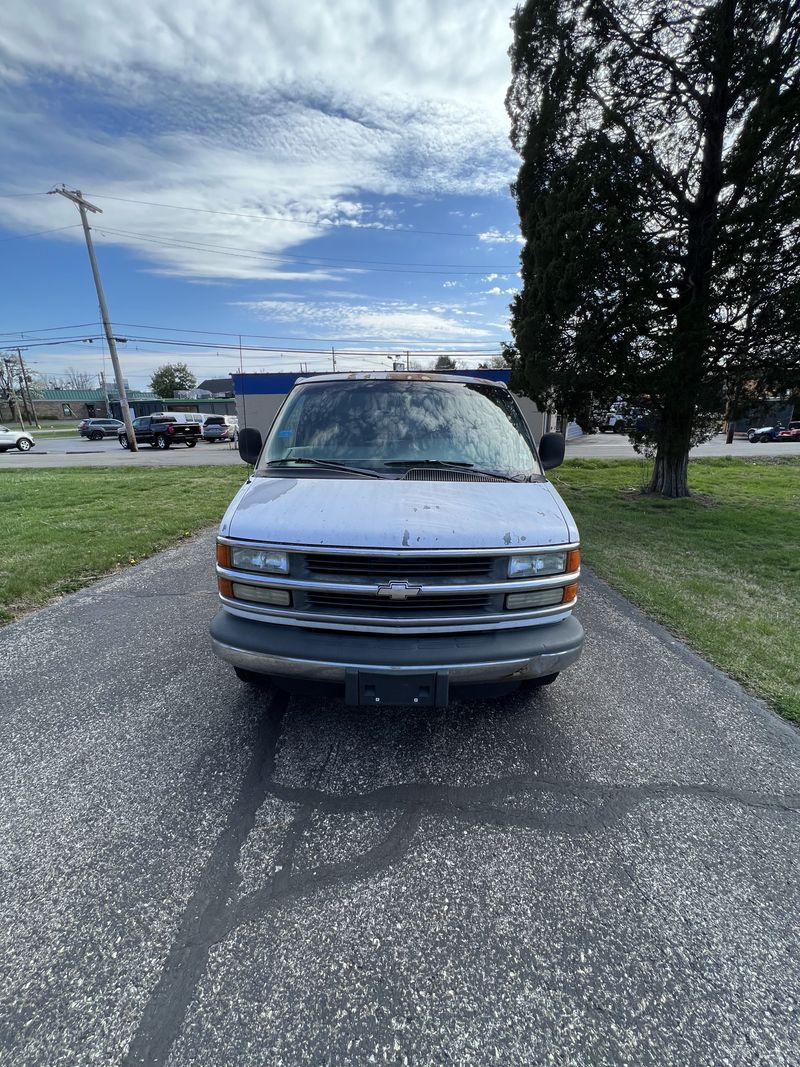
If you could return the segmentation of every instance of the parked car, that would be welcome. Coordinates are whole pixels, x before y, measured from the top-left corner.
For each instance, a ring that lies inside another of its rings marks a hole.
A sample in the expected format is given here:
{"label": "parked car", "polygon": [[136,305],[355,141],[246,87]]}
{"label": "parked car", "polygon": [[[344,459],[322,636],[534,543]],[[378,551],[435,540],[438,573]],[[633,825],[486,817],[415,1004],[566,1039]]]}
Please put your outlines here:
{"label": "parked car", "polygon": [[204,440],[213,443],[220,441],[232,441],[238,432],[238,417],[232,416],[211,414],[205,419],[202,436]]}
{"label": "parked car", "polygon": [[598,427],[600,433],[610,432],[622,434],[634,423],[634,417],[623,402],[617,402],[612,404],[609,410],[601,415]]}
{"label": "parked car", "polygon": [[613,432],[619,434],[624,434],[633,431],[646,432],[651,429],[653,420],[652,414],[642,407],[633,406],[624,401],[618,401],[611,405],[608,411],[596,413],[599,433]]}
{"label": "parked car", "polygon": [[119,435],[120,431],[124,431],[124,423],[119,420],[107,418],[89,418],[81,421],[78,426],[78,432],[80,436],[94,441],[100,440],[106,437],[115,437]]}
{"label": "parked car", "polygon": [[800,421],[790,421],[785,429],[780,430],[777,435],[777,440],[781,442],[787,442],[796,441],[800,442]]}
{"label": "parked car", "polygon": [[22,452],[28,452],[36,443],[33,437],[26,431],[11,429],[5,426],[0,426],[0,452],[5,452],[12,448],[16,448]]}
{"label": "parked car", "polygon": [[779,423],[774,425],[757,427],[750,427],[747,432],[747,438],[752,443],[760,442],[765,443],[777,440],[779,432],[783,429],[783,425]]}
{"label": "parked car", "polygon": [[[157,449],[166,449],[175,444],[185,444],[192,449],[200,438],[200,424],[182,422],[172,414],[155,414],[157,415],[139,417],[132,422],[137,444],[148,444]],[[123,432],[118,435],[120,445],[124,448],[129,448],[127,433]]]}
{"label": "parked car", "polygon": [[506,385],[477,378],[417,373],[363,372],[299,379],[282,406],[263,446],[259,430],[245,427],[239,434],[240,456],[255,468],[224,514],[217,542],[217,574],[221,606],[211,625],[212,648],[247,684],[260,685],[272,676],[283,686],[336,683],[350,704],[446,706],[451,690],[467,695],[507,692],[520,684],[547,685],[579,659],[585,636],[574,614],[580,571],[579,532],[563,500],[543,473],[564,460],[564,437],[546,433],[537,447]]}

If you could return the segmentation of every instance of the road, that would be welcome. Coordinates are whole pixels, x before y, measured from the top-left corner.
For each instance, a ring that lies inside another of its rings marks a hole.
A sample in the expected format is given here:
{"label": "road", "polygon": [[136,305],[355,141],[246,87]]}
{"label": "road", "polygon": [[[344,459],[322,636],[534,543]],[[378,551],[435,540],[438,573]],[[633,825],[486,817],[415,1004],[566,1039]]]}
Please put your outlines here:
{"label": "road", "polygon": [[538,694],[431,711],[349,709],[336,701],[253,693],[211,656],[205,634],[215,603],[211,566],[213,537],[207,534],[0,630],[2,893],[2,1063],[12,1065],[165,1064],[175,1067],[347,1064],[474,1065],[795,1065],[800,1062],[798,920],[800,913],[800,734],[594,579],[585,581],[579,609],[589,638],[583,663]]}
{"label": "road", "polygon": [[232,464],[241,462],[237,451],[226,444],[210,444],[201,441],[192,449],[182,446],[177,446],[161,451],[143,445],[138,453],[132,453],[122,448],[115,438],[94,442],[78,437],[62,438],[35,437],[37,443],[29,453],[23,453],[13,450],[0,454],[0,469],[17,469],[65,467],[186,466],[226,463]]}
{"label": "road", "polygon": [[[232,464],[240,462],[237,451],[227,445],[211,445],[201,442],[193,450],[180,445],[161,453],[145,445],[137,456],[123,450],[115,440],[91,442],[78,438],[76,433],[75,438],[38,439],[36,447],[27,454],[11,451],[0,455],[0,470],[44,467],[143,466],[168,466],[228,463]],[[597,458],[608,459],[635,458],[636,454],[626,437],[608,434],[596,434],[566,443],[566,458]],[[772,455],[800,456],[800,443],[776,444],[751,444],[743,439],[726,446],[724,436],[720,435],[713,440],[692,450],[691,457],[732,455],[746,457]]]}
{"label": "road", "polygon": [[[693,448],[690,453],[691,458],[731,456],[739,457],[780,456],[800,456],[800,442],[753,444],[743,438],[737,439],[727,446],[724,435],[717,435],[711,441]],[[581,437],[567,443],[566,450],[566,458],[585,458],[608,459],[637,458],[637,454],[626,436],[600,433]]]}

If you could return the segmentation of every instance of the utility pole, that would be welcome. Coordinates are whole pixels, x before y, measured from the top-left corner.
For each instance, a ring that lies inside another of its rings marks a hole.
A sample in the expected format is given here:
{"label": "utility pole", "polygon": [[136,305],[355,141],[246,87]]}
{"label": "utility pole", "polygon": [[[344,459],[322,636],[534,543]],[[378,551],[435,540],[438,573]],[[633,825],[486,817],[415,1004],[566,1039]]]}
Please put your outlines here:
{"label": "utility pole", "polygon": [[113,334],[92,241],[90,228],[87,217],[87,210],[97,213],[103,213],[101,209],[86,201],[79,190],[70,191],[63,187],[49,191],[69,199],[78,206],[85,237],[103,323],[115,377],[129,449],[134,452],[138,452],[138,448],[127,398],[124,380]]}
{"label": "utility pole", "polygon": [[335,374],[336,370],[336,364],[335,351],[333,346],[331,348],[332,366],[332,370]]}
{"label": "utility pole", "polygon": [[99,375],[106,411],[106,418],[112,418],[110,404],[107,386],[105,375],[105,373],[101,371]]}
{"label": "utility pole", "polygon": [[16,348],[20,367],[21,377],[21,385],[23,392],[27,397],[27,406],[34,422],[35,422],[37,429],[41,429],[31,392],[27,374],[20,348]]}
{"label": "utility pole", "polygon": [[25,426],[23,420],[22,407],[16,393],[14,385],[14,361],[10,356],[2,357],[6,367],[6,374],[8,382],[9,406],[12,413],[12,422],[14,412],[16,412],[16,417],[19,422],[21,430],[25,431]]}
{"label": "utility pole", "polygon": [[409,350],[406,350],[406,368],[409,373],[410,371],[410,354]]}

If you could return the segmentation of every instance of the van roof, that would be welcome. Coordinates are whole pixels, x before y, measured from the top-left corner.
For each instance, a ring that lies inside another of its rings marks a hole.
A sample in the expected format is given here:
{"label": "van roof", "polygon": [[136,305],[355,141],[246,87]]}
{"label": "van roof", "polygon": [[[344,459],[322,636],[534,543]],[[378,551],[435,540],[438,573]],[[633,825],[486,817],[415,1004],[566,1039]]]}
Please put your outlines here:
{"label": "van roof", "polygon": [[302,376],[297,378],[296,384],[314,382],[330,382],[350,380],[376,380],[429,381],[491,385],[507,389],[505,382],[473,376],[447,374],[434,371],[360,371],[356,372],[343,372]]}

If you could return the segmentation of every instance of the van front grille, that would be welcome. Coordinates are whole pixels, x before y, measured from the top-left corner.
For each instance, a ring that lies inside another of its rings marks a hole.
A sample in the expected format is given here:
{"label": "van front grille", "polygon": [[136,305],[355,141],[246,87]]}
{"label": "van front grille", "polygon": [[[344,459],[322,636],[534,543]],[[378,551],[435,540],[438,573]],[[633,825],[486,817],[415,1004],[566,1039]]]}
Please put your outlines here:
{"label": "van front grille", "polygon": [[306,591],[306,600],[309,608],[327,613],[343,611],[349,614],[371,616],[389,617],[404,615],[480,614],[488,610],[493,597],[487,594],[450,595],[446,594],[412,596],[404,600],[372,595],[316,591]]}
{"label": "van front grille", "polygon": [[434,578],[440,578],[456,583],[460,580],[472,580],[490,577],[496,565],[496,556],[436,556],[398,558],[363,555],[309,553],[306,557],[306,566],[311,576],[351,576],[377,583],[399,578],[411,581]]}

